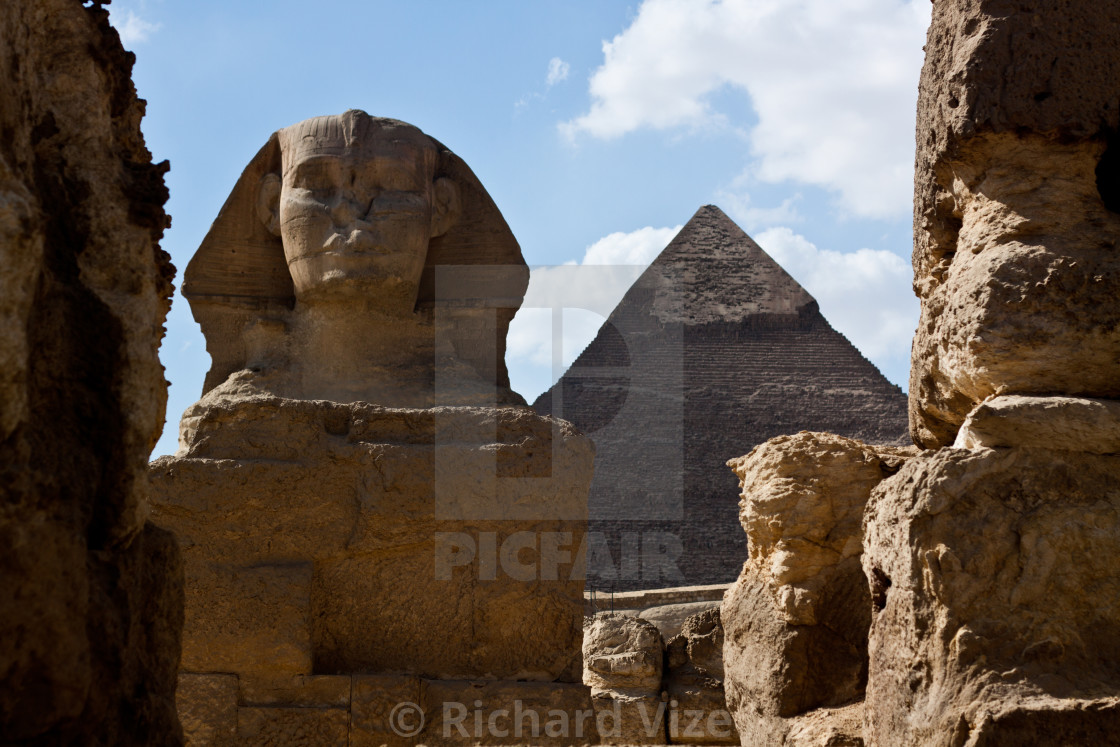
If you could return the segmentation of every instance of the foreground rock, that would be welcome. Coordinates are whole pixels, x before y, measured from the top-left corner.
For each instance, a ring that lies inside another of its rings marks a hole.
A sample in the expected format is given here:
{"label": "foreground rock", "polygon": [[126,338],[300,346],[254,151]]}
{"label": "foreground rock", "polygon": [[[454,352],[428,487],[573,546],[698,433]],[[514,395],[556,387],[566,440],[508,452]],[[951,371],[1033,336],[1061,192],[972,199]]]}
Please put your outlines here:
{"label": "foreground rock", "polygon": [[132,55],[124,51],[102,8],[61,0],[10,0],[0,13],[0,329],[0,646],[0,741],[12,744],[174,745],[182,742],[173,704],[182,610],[181,568],[173,537],[145,523],[140,503],[147,490],[146,462],[163,424],[166,388],[157,354],[175,272],[157,244],[169,220],[164,212],[166,164],[153,165],[139,128],[144,108],[131,83]]}
{"label": "foreground rock", "polygon": [[942,745],[1019,744],[1113,744],[1120,724],[1120,457],[1040,449],[943,450],[918,456],[875,490],[867,511],[863,564],[873,587],[875,609],[870,634],[870,672],[866,704],[869,735],[874,744]]}
{"label": "foreground rock", "polygon": [[943,0],[935,1],[919,93],[915,194],[915,288],[921,300],[921,319],[914,342],[909,393],[912,437],[925,448],[949,445],[970,410],[992,394],[1064,394],[1120,398],[1116,362],[1120,356],[1120,306],[1107,301],[1120,293],[1120,256],[1113,248],[1120,229],[1120,145],[1114,134],[1120,127],[1115,81],[1120,73],[1120,10],[1108,3],[1069,3],[1051,0],[1032,4],[1030,11],[1010,12],[997,0]]}
{"label": "foreground rock", "polygon": [[878,450],[854,440],[828,434],[805,432],[768,441],[744,457],[728,462],[741,480],[740,519],[749,540],[749,557],[737,582],[728,592],[720,611],[724,631],[723,658],[727,704],[745,745],[783,744],[796,717],[816,709],[842,706],[862,697],[867,675],[867,635],[870,611],[868,588],[860,564],[863,509],[874,486],[896,470],[908,453],[899,449]]}

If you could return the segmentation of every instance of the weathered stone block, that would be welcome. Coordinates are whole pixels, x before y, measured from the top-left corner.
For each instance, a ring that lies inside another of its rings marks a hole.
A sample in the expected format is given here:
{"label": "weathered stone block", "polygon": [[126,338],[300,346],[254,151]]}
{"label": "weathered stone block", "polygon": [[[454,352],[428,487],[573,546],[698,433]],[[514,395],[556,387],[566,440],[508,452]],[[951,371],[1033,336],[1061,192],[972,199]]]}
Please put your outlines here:
{"label": "weathered stone block", "polygon": [[671,708],[667,727],[670,742],[684,744],[739,744],[740,740],[727,706],[723,683],[723,651],[724,635],[718,606],[689,617],[682,627],[681,633],[667,643],[663,686],[668,695]]}
{"label": "weathered stone block", "polygon": [[583,682],[595,692],[617,692],[632,695],[660,694],[663,669],[663,641],[659,630],[650,622],[633,616],[608,612],[598,614],[588,620],[584,631],[583,650]]}
{"label": "weathered stone block", "polygon": [[604,691],[594,695],[592,699],[599,736],[599,743],[615,745],[660,745],[667,744],[668,703],[658,695],[630,695],[609,691]]}
{"label": "weathered stone block", "polygon": [[423,711],[428,702],[425,696],[425,682],[416,676],[388,675],[354,675],[353,680],[353,692],[351,706],[351,747],[378,747],[383,744],[392,747],[401,747],[416,744],[427,720],[436,716]]}
{"label": "weathered stone block", "polygon": [[238,677],[234,675],[180,673],[175,700],[187,747],[231,747],[236,743],[238,718]]}
{"label": "weathered stone block", "polygon": [[866,698],[867,737],[874,744],[942,745],[1019,744],[1088,744],[1116,741],[1120,720],[1120,457],[1041,449],[1009,448],[974,450],[944,449],[919,455],[875,490],[866,512],[864,567],[871,584],[874,604],[869,646],[870,666]]}
{"label": "weathered stone block", "polygon": [[289,678],[270,678],[266,680],[255,679],[251,676],[240,678],[238,701],[241,706],[275,706],[348,708],[351,703],[352,680],[350,676],[311,676],[300,675]]}
{"label": "weathered stone block", "polygon": [[427,745],[502,744],[562,745],[595,743],[597,731],[590,689],[580,684],[513,681],[444,681],[427,680],[422,690],[423,706],[427,718],[423,732],[418,737],[419,743]]}
{"label": "weathered stone block", "polygon": [[294,563],[286,566],[230,567],[212,565],[199,558],[197,551],[188,554],[182,670],[192,672],[227,672],[262,678],[272,678],[312,673],[311,624],[311,593],[312,569],[310,563]]}
{"label": "weathered stone block", "polygon": [[1002,395],[985,400],[970,413],[957,435],[954,447],[967,449],[1021,446],[1076,451],[1099,454],[1120,454],[1120,401],[1060,396],[1034,396]]}
{"label": "weathered stone block", "polygon": [[347,709],[324,708],[266,708],[244,707],[237,711],[238,747],[349,747],[349,713]]}

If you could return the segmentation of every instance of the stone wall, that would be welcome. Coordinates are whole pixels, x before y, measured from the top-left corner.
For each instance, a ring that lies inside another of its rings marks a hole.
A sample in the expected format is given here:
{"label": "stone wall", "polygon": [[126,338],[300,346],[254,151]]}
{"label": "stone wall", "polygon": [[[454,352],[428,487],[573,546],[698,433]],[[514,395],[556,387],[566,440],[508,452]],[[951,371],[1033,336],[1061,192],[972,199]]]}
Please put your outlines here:
{"label": "stone wall", "polygon": [[5,600],[0,626],[0,731],[5,741],[23,744],[172,745],[181,741],[173,700],[182,620],[182,582],[178,549],[170,534],[145,523],[141,503],[147,491],[147,459],[163,424],[167,388],[157,354],[175,272],[158,243],[169,220],[164,212],[166,163],[153,165],[139,128],[144,108],[131,83],[132,54],[125,52],[103,9],[64,0],[9,0],[0,16],[0,504],[0,598]]}

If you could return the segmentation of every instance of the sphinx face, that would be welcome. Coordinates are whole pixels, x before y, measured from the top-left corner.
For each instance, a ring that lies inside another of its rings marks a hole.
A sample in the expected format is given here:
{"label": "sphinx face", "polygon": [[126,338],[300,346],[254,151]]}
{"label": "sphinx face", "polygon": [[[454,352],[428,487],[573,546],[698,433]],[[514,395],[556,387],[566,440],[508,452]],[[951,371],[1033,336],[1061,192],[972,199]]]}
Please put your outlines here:
{"label": "sphinx face", "polygon": [[360,297],[374,301],[387,312],[402,313],[413,309],[433,228],[433,175],[436,153],[431,141],[416,130],[401,128],[372,129],[359,139],[345,137],[335,128],[320,127],[286,143],[277,217],[285,255],[299,302],[339,300]]}

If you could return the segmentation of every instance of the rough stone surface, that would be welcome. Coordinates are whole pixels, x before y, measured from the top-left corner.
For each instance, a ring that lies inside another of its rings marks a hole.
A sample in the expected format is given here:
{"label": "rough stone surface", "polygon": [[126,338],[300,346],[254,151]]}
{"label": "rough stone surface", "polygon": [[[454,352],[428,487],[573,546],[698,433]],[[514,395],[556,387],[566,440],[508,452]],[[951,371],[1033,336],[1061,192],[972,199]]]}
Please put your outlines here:
{"label": "rough stone surface", "polygon": [[314,707],[349,707],[351,702],[352,679],[348,676],[300,676],[286,678],[272,678],[264,680],[240,679],[238,699],[240,704],[247,706],[269,706],[280,705]]}
{"label": "rough stone surface", "polygon": [[569,420],[596,442],[597,458],[589,505],[590,531],[597,542],[589,556],[589,582],[601,591],[732,582],[739,573],[744,553],[743,536],[726,501],[735,494],[735,479],[722,468],[725,461],[773,437],[806,429],[830,431],[871,443],[906,442],[905,396],[820,315],[816,301],[725,214],[712,205],[702,207],[629,290],[596,336],[558,383],[534,402],[535,410]]}
{"label": "rough stone surface", "polygon": [[418,677],[398,675],[355,675],[352,679],[353,684],[351,707],[351,747],[399,747],[415,744],[417,740],[401,735],[424,729],[417,714],[411,713],[400,715],[393,713],[400,703],[427,704],[425,682]]}
{"label": "rough stone surface", "polygon": [[1120,71],[1120,8],[1108,3],[1073,3],[1051,0],[1024,5],[997,0],[944,0],[935,2],[919,92],[915,192],[915,286],[923,311],[914,343],[909,391],[911,434],[924,447],[950,445],[968,413],[989,396],[1003,394],[1063,394],[1120,398],[1120,378],[1114,374],[1120,351],[1120,306],[1100,302],[1120,293],[1120,261],[1114,247],[1120,224],[1120,100],[1114,83]]}
{"label": "rough stone surface", "polygon": [[[424,728],[415,739],[417,744],[436,746],[441,745],[578,745],[598,743],[595,712],[589,688],[576,683],[489,681],[441,681],[423,681],[421,705],[427,717]],[[482,714],[482,718],[476,721],[475,712]]]}
{"label": "rough stone surface", "polygon": [[176,531],[188,568],[185,665],[196,671],[228,671],[264,675],[404,673],[433,678],[579,679],[583,581],[577,555],[584,531],[586,493],[593,456],[590,442],[563,423],[541,418],[526,409],[449,408],[398,410],[365,405],[288,400],[267,396],[218,398],[219,388],[193,410],[180,454],[153,462],[153,520]]}
{"label": "rough stone surface", "polygon": [[1120,730],[1120,486],[1120,457],[1041,449],[1007,448],[974,450],[944,449],[919,455],[875,490],[866,512],[864,567],[871,584],[874,606],[869,644],[870,670],[866,698],[868,737],[872,744],[945,745],[1114,743]]}
{"label": "rough stone surface", "polygon": [[659,745],[668,744],[667,731],[667,718],[668,704],[656,695],[628,695],[616,692],[604,691],[593,696],[592,700],[599,732],[599,743],[615,745]]}
{"label": "rough stone surface", "polygon": [[1023,446],[1066,450],[1100,454],[1120,454],[1120,401],[1070,397],[1036,397],[1007,395],[990,398],[979,405],[969,415],[957,435],[954,447],[967,449]]}
{"label": "rough stone surface", "polygon": [[288,708],[238,708],[238,745],[248,747],[349,747],[349,714],[346,709],[292,707]]}
{"label": "rough stone surface", "polygon": [[103,8],[62,0],[10,0],[0,15],[0,597],[5,604],[0,626],[0,732],[5,742],[96,745],[172,745],[182,741],[174,707],[182,594],[180,563],[172,536],[146,525],[139,505],[147,489],[146,462],[162,426],[167,390],[157,355],[175,271],[157,244],[168,221],[164,212],[166,164],[153,164],[139,127],[145,109],[130,80],[133,56],[125,51]]}
{"label": "rough stone surface", "polygon": [[[697,673],[721,682],[724,678],[723,653],[724,633],[720,616],[720,609],[717,607],[691,616],[685,621],[680,634],[672,639],[667,645],[667,650],[672,648],[674,652],[670,657],[669,665],[694,668]],[[679,661],[676,656],[684,656]]]}
{"label": "rough stone surface", "polygon": [[583,638],[583,683],[592,687],[593,694],[605,691],[639,695],[660,693],[663,668],[663,640],[658,628],[651,623],[633,616],[616,613],[600,613],[586,620]]}
{"label": "rough stone surface", "polygon": [[178,679],[178,688],[176,692],[176,704],[187,747],[197,747],[235,745],[238,728],[238,699],[239,681],[237,675],[221,674],[203,674],[181,673]]}
{"label": "rough stone surface", "polygon": [[803,432],[770,440],[746,456],[728,462],[741,480],[740,519],[749,539],[749,556],[737,583],[728,592],[720,611],[725,637],[723,647],[726,699],[744,744],[780,744],[795,717],[818,708],[841,706],[862,696],[867,676],[867,635],[870,611],[868,586],[860,566],[863,509],[874,487],[899,468],[910,452],[903,449],[879,449],[833,434]]}
{"label": "rough stone surface", "polygon": [[308,562],[279,565],[227,566],[207,563],[195,552],[188,552],[185,572],[189,582],[186,597],[183,646],[181,666],[184,671],[209,672],[232,672],[269,678],[303,675],[312,673],[311,613],[312,565]]}
{"label": "rough stone surface", "polygon": [[857,703],[838,708],[820,708],[789,720],[788,727],[783,744],[786,747],[864,747],[865,743],[863,736],[863,703]]}
{"label": "rough stone surface", "polygon": [[740,739],[726,704],[723,683],[723,648],[724,636],[718,607],[691,616],[685,622],[680,633],[666,644],[664,688],[676,713],[669,716],[668,737],[671,744],[740,744]]}

